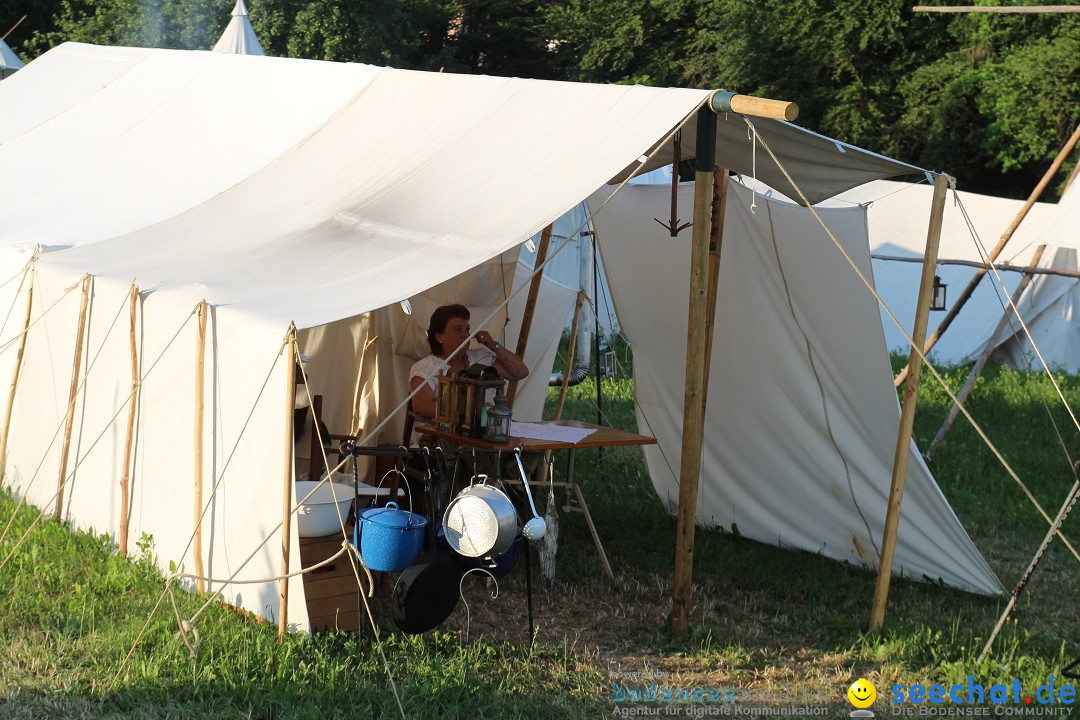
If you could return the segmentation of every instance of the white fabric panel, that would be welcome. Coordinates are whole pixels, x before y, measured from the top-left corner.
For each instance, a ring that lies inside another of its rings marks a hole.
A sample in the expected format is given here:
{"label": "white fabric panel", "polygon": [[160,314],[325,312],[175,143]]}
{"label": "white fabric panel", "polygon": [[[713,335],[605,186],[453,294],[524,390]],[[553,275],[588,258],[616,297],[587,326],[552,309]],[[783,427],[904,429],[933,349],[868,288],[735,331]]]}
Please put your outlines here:
{"label": "white fabric panel", "polygon": [[[867,205],[871,252],[879,255],[923,258],[933,189],[925,184],[913,185],[879,180],[842,194],[833,201],[838,205],[854,203]],[[1006,285],[1001,289],[992,273],[985,277],[931,353],[934,362],[959,363],[977,357],[1002,317],[1003,308],[1019,284],[1021,274],[1010,272],[1000,274]],[[912,331],[921,273],[921,263],[873,260],[876,289],[909,335]],[[961,191],[957,193],[986,252],[993,248],[1023,205],[1022,201],[991,197]],[[945,206],[939,258],[982,262],[984,257],[973,238],[961,209],[951,191]],[[1037,202],[997,260],[1027,266],[1042,238],[1043,228],[1054,213],[1054,205]],[[950,308],[976,272],[974,268],[956,265],[938,265],[937,274],[948,287],[947,303]],[[881,313],[887,348],[909,353],[910,344],[883,309]],[[932,333],[945,316],[945,312],[930,312],[927,334]],[[1049,267],[1054,253],[1047,251],[1039,265]]]}
{"label": "white fabric panel", "polygon": [[[270,318],[309,327],[375,308],[415,294],[517,244],[574,205],[685,117],[704,97],[704,91],[592,85],[414,72],[317,62],[331,74],[375,74],[376,78],[303,141],[268,165],[275,152],[251,149],[256,140],[248,136],[238,157],[198,166],[208,176],[186,188],[181,168],[196,165],[191,156],[212,151],[198,149],[213,133],[193,134],[188,107],[203,108],[209,129],[230,140],[246,111],[214,101],[258,82],[280,82],[279,73],[299,60],[157,50],[111,86],[107,103],[96,95],[40,130],[0,147],[0,169],[30,174],[29,186],[0,211],[3,241],[81,246],[56,259],[70,267],[129,280],[134,275],[144,287],[199,283],[211,302],[246,307]],[[307,278],[286,280],[315,257],[348,271],[326,277],[316,296]],[[305,104],[282,88],[262,88],[293,107]],[[461,183],[460,168],[469,167],[477,182]],[[30,155],[54,160],[35,171]],[[266,115],[258,112],[256,127],[268,125]],[[45,207],[64,207],[64,213],[43,213]],[[87,239],[117,238],[86,247]],[[259,164],[263,169],[234,186]],[[45,173],[64,182],[46,184]]]}
{"label": "white fabric panel", "polygon": [[[210,199],[251,175],[303,139],[371,81],[376,67],[230,55],[221,53],[96,47],[69,43],[42,56],[21,73],[12,96],[7,96],[8,82],[0,106],[18,108],[26,104],[30,109],[0,116],[0,169],[20,179],[0,208],[0,243],[67,247],[109,239],[161,222]],[[53,86],[68,107],[52,107]]]}
{"label": "white fabric panel", "polygon": [[[274,577],[280,572],[280,532],[272,532],[281,518],[285,391],[285,371],[279,355],[283,333],[255,318],[219,309],[208,323],[204,435],[203,500],[211,505],[203,527],[204,569],[209,576],[228,577],[239,571],[238,580]],[[194,527],[194,361],[197,324],[188,298],[163,290],[143,298],[138,326],[141,372],[148,376],[140,391],[138,426],[131,479],[130,551],[145,533],[150,536],[160,567],[167,572],[171,560],[185,573],[196,570],[190,540]],[[64,516],[78,526],[117,536],[120,520],[120,488],[128,409],[122,405],[130,391],[128,286],[99,277],[94,282],[81,374],[85,387],[78,397],[68,467],[71,478],[65,490]],[[74,289],[31,330],[4,482],[50,513],[55,497],[80,292]],[[278,615],[277,582],[229,586],[223,593],[226,600],[267,618]],[[61,295],[74,278],[44,266],[35,293],[35,318]],[[290,581],[290,624],[301,629],[308,625],[301,578]],[[269,540],[243,570],[240,565],[269,536]],[[260,401],[255,402],[276,359],[277,364]],[[292,556],[298,563],[298,543],[293,533]]]}
{"label": "white fabric panel", "polygon": [[1041,237],[1041,242],[1053,246],[1069,248],[1080,248],[1080,190],[1078,184],[1074,182],[1062,197],[1057,205],[1052,218],[1048,223]]}
{"label": "white fabric panel", "polygon": [[231,20],[212,50],[216,52],[250,55],[266,55],[254,31],[248,18],[248,12],[243,0],[237,0],[231,15]]}
{"label": "white fabric panel", "polygon": [[[756,213],[749,213],[749,192],[732,182],[723,241],[697,520],[702,525],[724,527],[756,540],[814,552],[867,567],[877,565],[900,413],[877,313],[871,296],[808,212],[795,205],[758,197]],[[669,203],[670,189],[643,185],[626,189],[594,218],[620,321],[633,347],[640,430],[657,436],[660,445],[645,450],[656,491],[672,510],[677,506],[684,376],[690,231],[672,239],[651,218],[663,215]],[[894,572],[916,579],[940,579],[953,586],[980,593],[996,593],[1002,587],[971,542],[912,445]],[[828,208],[822,216],[865,272],[869,270],[864,211]],[[681,188],[680,204],[691,208],[692,187]]]}

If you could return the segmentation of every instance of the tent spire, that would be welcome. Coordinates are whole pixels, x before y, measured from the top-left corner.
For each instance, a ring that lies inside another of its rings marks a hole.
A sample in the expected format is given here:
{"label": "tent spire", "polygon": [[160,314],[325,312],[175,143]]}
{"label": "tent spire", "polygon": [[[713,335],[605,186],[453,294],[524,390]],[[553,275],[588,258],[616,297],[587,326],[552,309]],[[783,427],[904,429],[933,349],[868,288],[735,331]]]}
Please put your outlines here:
{"label": "tent spire", "polygon": [[266,55],[248,18],[248,13],[244,0],[237,0],[231,14],[232,18],[212,50],[216,52],[253,55]]}
{"label": "tent spire", "polygon": [[5,78],[23,67],[25,65],[4,40],[0,37],[0,79]]}

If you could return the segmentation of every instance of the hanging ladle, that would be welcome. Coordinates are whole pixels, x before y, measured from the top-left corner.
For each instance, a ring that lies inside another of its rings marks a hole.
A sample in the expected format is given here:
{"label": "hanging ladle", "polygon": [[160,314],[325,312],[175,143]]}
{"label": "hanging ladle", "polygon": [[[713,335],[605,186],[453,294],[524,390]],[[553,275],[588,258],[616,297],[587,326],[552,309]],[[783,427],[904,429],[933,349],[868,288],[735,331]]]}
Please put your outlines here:
{"label": "hanging ladle", "polygon": [[545,520],[538,513],[533,500],[528,477],[523,465],[520,452],[514,453],[523,482],[533,516],[524,526],[522,533],[527,540],[534,541],[540,540],[545,536],[547,528]]}

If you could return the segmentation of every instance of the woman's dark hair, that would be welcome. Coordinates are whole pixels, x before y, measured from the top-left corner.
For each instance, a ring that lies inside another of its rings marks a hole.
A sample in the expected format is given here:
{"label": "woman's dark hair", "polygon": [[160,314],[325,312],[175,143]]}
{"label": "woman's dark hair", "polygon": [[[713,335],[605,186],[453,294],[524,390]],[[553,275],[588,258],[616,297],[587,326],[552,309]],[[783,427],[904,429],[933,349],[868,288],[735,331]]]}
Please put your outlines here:
{"label": "woman's dark hair", "polygon": [[442,344],[437,341],[435,336],[444,332],[449,321],[454,318],[459,318],[469,321],[470,313],[466,307],[460,304],[452,304],[438,307],[431,315],[427,332],[427,338],[432,354],[439,355],[442,351]]}

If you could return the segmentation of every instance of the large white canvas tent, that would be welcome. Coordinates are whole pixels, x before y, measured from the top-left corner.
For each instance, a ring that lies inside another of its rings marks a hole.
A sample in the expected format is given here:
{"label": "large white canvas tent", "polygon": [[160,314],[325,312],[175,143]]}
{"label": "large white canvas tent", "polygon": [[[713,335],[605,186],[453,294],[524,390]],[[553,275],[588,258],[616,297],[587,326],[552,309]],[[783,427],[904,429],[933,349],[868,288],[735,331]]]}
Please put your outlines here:
{"label": "large white canvas tent", "polygon": [[[17,277],[31,250],[38,246],[31,327],[13,415],[4,482],[42,507],[51,506],[62,462],[56,439],[64,423],[80,299],[75,287],[85,272],[94,275],[66,484],[64,518],[100,531],[117,532],[130,366],[125,316],[131,279],[141,288],[137,333],[141,373],[132,490],[131,537],[152,534],[159,559],[193,570],[194,384],[195,306],[204,299],[212,306],[208,335],[203,495],[207,498],[205,572],[216,578],[261,579],[278,574],[287,397],[283,342],[291,322],[304,331],[316,363],[341,357],[313,373],[339,393],[335,418],[354,418],[366,437],[400,405],[405,392],[399,373],[416,346],[425,311],[445,298],[463,299],[464,290],[444,284],[474,270],[507,279],[515,263],[498,259],[611,179],[663,161],[673,131],[708,99],[707,91],[594,85],[414,72],[368,66],[225,54],[64,44],[34,61],[0,89],[0,173],[20,179],[0,208],[4,303],[20,308]],[[810,197],[820,199],[868,180],[918,170],[781,123],[762,122],[758,128]],[[896,569],[986,593],[999,586],[949,512],[920,511],[902,517]],[[749,173],[752,155],[741,116],[720,116],[720,163]],[[808,537],[833,520],[802,513],[786,492],[759,500],[785,506],[777,535]],[[278,612],[277,583],[226,586],[225,599],[268,617]],[[17,320],[2,329],[0,372],[10,377]],[[485,296],[465,299],[492,308],[517,288],[488,281]],[[771,437],[821,456],[822,429],[805,437]],[[396,303],[425,297],[409,329]],[[288,604],[288,622],[301,629],[308,621],[303,601]],[[793,487],[806,481],[795,462],[776,468]],[[681,269],[674,253],[649,262],[677,274]],[[671,433],[670,418],[654,419],[645,432]],[[867,470],[866,484],[887,485],[889,475]],[[908,482],[929,487],[923,468],[913,467]],[[838,403],[855,402],[847,386],[836,389]],[[666,317],[680,319],[686,305],[678,302]],[[293,597],[303,598],[298,577],[289,582]],[[845,427],[834,432],[864,433],[865,427]],[[378,358],[397,352],[391,368]],[[297,558],[295,529],[288,542]],[[713,388],[731,382],[714,375]],[[617,251],[630,261],[638,250]],[[655,292],[652,279],[638,290]]]}
{"label": "large white canvas tent", "polygon": [[[914,325],[915,299],[922,265],[901,259],[922,259],[925,229],[910,211],[911,206],[929,203],[932,187],[881,180],[848,191],[835,198],[835,202],[866,205],[876,287],[908,335]],[[1080,371],[1080,332],[1073,317],[1078,285],[1076,278],[1039,274],[1025,292],[1017,308],[1050,366],[1069,372]],[[1012,236],[997,262],[1027,268],[1040,244],[1048,247],[1038,264],[1039,268],[1078,271],[1076,250],[1080,242],[1080,223],[1069,220],[1080,204],[1080,194],[1073,190],[1058,204],[1036,203]],[[981,263],[1023,206],[1022,201],[958,191],[957,202],[949,202],[945,209],[939,259]],[[1023,273],[1007,271],[986,276],[931,353],[932,361],[953,364],[975,360],[981,355],[1021,281]],[[1040,366],[1015,315],[1009,329],[996,341],[994,359],[1024,370]],[[968,283],[977,269],[966,265],[940,264],[936,271],[954,298]],[[907,339],[882,309],[882,319],[888,349],[908,352]],[[935,330],[945,313],[931,313],[928,332]]]}

